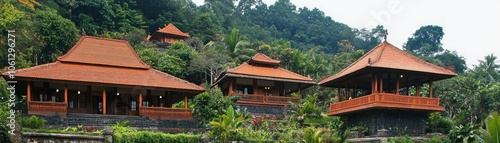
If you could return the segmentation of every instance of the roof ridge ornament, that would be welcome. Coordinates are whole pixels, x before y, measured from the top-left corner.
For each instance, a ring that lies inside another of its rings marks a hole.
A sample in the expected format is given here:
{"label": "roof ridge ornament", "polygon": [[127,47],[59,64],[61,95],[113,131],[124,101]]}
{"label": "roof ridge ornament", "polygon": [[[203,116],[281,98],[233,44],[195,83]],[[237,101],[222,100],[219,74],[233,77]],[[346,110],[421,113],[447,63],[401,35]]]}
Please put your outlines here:
{"label": "roof ridge ornament", "polygon": [[258,48],[258,53],[262,53],[262,49],[260,45]]}

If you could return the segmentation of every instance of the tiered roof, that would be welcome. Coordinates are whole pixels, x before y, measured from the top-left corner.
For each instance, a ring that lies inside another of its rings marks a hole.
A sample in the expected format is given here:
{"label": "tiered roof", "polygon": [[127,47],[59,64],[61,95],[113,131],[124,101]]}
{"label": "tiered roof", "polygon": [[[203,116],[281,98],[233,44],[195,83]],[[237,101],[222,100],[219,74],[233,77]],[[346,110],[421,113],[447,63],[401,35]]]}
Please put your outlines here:
{"label": "tiered roof", "polygon": [[[153,69],[142,61],[134,50],[127,41],[93,37],[86,36],[82,36],[76,44],[64,55],[58,58],[56,62],[36,66],[15,71],[16,78],[37,79],[51,80],[68,81],[119,85],[136,86],[151,87],[182,90],[200,92],[204,90],[202,87],[160,71]],[[6,76],[7,72],[2,75]]]}
{"label": "tiered roof", "polygon": [[222,80],[226,77],[238,77],[245,78],[262,79],[276,81],[294,82],[299,83],[311,84],[311,85],[316,83],[312,79],[279,67],[280,61],[272,59],[267,56],[259,51],[257,54],[252,57],[249,61],[244,63],[237,67],[227,70],[225,75],[220,79]]}
{"label": "tiered roof", "polygon": [[175,26],[171,23],[169,23],[169,24],[165,26],[165,27],[158,30],[157,32],[167,34],[174,35],[186,38],[190,37],[189,33],[185,33],[180,30]]}
{"label": "tiered roof", "polygon": [[340,79],[349,77],[358,73],[366,72],[367,70],[380,69],[393,70],[397,70],[403,72],[419,73],[422,74],[431,75],[435,78],[432,80],[438,80],[456,76],[457,74],[451,71],[446,69],[427,62],[419,58],[396,47],[386,41],[380,44],[367,53],[359,59],[338,73],[332,76],[325,78],[318,83],[321,85],[326,85],[330,83]]}

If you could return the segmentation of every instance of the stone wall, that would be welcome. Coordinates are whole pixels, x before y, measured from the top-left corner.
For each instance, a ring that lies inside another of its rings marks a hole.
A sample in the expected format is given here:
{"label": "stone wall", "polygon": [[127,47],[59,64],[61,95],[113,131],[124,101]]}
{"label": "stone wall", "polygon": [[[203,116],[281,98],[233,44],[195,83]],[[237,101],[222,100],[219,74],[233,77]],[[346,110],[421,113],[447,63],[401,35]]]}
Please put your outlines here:
{"label": "stone wall", "polygon": [[368,136],[394,136],[405,135],[416,136],[425,134],[426,126],[426,121],[430,113],[408,110],[401,110],[375,109],[373,110],[369,110],[357,112],[342,116],[342,120],[347,123],[348,127],[360,126],[358,125],[365,126],[368,130]]}
{"label": "stone wall", "polygon": [[111,135],[95,136],[84,135],[70,134],[66,134],[46,133],[22,133],[22,142],[25,143],[101,143],[112,142],[111,137],[112,139]]}
{"label": "stone wall", "polygon": [[158,128],[198,128],[198,126],[199,122],[195,120],[157,120],[158,124]]}
{"label": "stone wall", "polygon": [[260,117],[262,117],[267,120],[280,120],[284,119],[284,115],[285,115],[287,110],[289,110],[289,107],[275,107],[257,106],[250,106],[236,105],[236,109],[242,111],[246,109],[247,111],[251,113],[251,118]]}

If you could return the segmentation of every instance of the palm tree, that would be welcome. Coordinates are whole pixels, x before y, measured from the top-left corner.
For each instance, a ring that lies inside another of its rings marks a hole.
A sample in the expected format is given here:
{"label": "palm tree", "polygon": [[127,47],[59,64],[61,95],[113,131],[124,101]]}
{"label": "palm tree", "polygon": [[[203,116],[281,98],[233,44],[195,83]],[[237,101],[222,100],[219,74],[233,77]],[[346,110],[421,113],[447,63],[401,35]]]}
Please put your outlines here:
{"label": "palm tree", "polygon": [[482,73],[486,74],[487,78],[488,78],[492,81],[496,81],[498,78],[500,67],[500,65],[496,63],[497,57],[492,54],[488,54],[490,55],[485,56],[485,60],[479,60],[479,66],[476,66],[475,69],[476,72]]}
{"label": "palm tree", "polygon": [[239,30],[234,28],[233,28],[230,33],[226,35],[224,41],[230,54],[234,54],[236,52],[237,48],[237,47],[241,42],[241,36],[239,34]]}
{"label": "palm tree", "polygon": [[482,139],[487,143],[500,143],[500,117],[498,113],[499,112],[494,112],[488,116],[485,122],[486,128],[486,130],[482,129],[480,130]]}

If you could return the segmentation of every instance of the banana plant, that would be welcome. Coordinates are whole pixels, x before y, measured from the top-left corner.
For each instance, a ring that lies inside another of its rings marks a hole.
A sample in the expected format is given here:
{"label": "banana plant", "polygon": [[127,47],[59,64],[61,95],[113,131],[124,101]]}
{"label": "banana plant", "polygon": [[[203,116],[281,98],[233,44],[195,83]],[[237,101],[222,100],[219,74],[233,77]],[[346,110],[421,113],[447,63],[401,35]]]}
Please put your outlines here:
{"label": "banana plant", "polygon": [[235,113],[234,108],[230,105],[227,110],[226,114],[222,115],[218,120],[214,120],[209,123],[211,126],[212,132],[211,130],[212,138],[213,136],[215,140],[222,140],[225,142],[227,142],[231,140],[239,140],[242,136],[240,129],[242,126],[244,120],[244,116],[237,116]]}
{"label": "banana plant", "polygon": [[487,130],[482,129],[480,130],[481,136],[482,139],[487,143],[500,143],[500,117],[498,112],[493,112],[493,113],[489,115],[485,121],[486,129]]}

